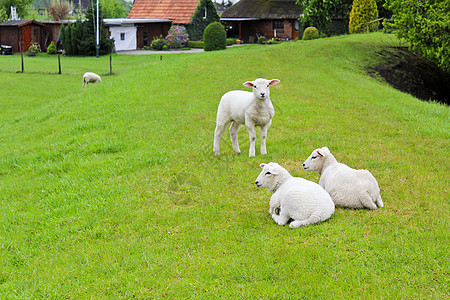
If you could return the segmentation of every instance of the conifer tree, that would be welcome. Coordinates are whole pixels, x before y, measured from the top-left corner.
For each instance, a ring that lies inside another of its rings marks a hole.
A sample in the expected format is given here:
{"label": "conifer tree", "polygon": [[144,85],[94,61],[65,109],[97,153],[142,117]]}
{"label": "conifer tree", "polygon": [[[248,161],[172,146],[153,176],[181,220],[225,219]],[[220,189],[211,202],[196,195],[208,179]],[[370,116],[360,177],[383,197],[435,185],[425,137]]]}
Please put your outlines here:
{"label": "conifer tree", "polygon": [[377,5],[375,0],[354,0],[350,14],[349,33],[363,33],[368,31],[372,32],[377,30],[379,25],[379,21],[367,24],[369,22],[378,19],[378,12]]}
{"label": "conifer tree", "polygon": [[216,8],[214,4],[211,0],[200,0],[192,17],[190,23],[185,27],[189,35],[190,40],[196,41],[203,39],[203,33],[206,27],[211,23],[220,21],[220,18],[217,12]]}

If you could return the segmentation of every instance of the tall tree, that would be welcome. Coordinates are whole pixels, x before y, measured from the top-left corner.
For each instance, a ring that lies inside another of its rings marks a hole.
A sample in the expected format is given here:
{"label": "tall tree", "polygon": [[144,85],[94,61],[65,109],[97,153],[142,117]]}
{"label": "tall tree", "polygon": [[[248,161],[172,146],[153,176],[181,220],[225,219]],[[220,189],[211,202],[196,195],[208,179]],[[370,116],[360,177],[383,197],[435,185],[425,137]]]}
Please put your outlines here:
{"label": "tall tree", "polygon": [[398,37],[406,39],[410,43],[410,47],[413,51],[417,52],[425,57],[434,61],[444,70],[450,71],[450,0],[386,0],[388,8],[393,11],[394,26],[397,30]]}
{"label": "tall tree", "polygon": [[206,27],[211,23],[220,21],[220,18],[217,12],[216,8],[214,4],[211,0],[200,0],[192,17],[190,23],[186,27],[188,33],[191,40],[201,40],[203,37],[203,33]]}
{"label": "tall tree", "polygon": [[377,5],[375,0],[354,0],[353,2],[352,9],[350,14],[349,29],[349,33],[359,33],[376,31],[378,29],[379,23],[378,21],[375,22],[373,21],[378,19],[378,12]]}

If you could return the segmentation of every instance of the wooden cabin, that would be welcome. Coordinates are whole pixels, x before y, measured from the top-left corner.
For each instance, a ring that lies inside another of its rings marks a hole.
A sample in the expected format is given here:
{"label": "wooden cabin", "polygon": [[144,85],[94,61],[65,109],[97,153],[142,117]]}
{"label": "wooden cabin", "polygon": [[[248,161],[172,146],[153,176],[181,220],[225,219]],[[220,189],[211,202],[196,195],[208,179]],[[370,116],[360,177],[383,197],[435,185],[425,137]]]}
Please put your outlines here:
{"label": "wooden cabin", "polygon": [[12,46],[13,52],[26,52],[28,49],[31,43],[37,43],[40,45],[41,49],[45,49],[45,26],[43,23],[33,20],[9,20],[0,24],[0,44]]}

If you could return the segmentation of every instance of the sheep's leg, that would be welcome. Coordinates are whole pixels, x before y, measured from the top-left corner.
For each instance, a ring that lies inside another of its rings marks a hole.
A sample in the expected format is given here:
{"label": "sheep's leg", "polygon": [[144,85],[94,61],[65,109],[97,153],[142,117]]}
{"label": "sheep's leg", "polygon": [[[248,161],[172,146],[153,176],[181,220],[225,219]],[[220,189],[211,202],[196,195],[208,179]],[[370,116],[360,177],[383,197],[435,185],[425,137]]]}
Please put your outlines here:
{"label": "sheep's leg", "polygon": [[289,227],[292,228],[297,228],[299,227],[317,223],[321,221],[320,215],[317,213],[313,213],[308,219],[304,220],[294,220],[294,221],[290,223]]}
{"label": "sheep's leg", "polygon": [[261,155],[265,155],[267,154],[266,147],[266,141],[268,128],[270,127],[271,123],[270,121],[269,123],[263,126],[261,126],[261,144],[260,148],[261,152]]}
{"label": "sheep's leg", "polygon": [[239,146],[238,139],[238,131],[242,125],[235,122],[232,122],[230,128],[230,135],[232,143],[233,149],[237,155],[241,153]]}
{"label": "sheep's leg", "polygon": [[377,205],[374,202],[372,198],[368,192],[364,192],[363,194],[358,197],[360,202],[365,208],[370,209],[372,210],[377,209]]}
{"label": "sheep's leg", "polygon": [[376,205],[381,208],[382,207],[384,207],[383,201],[382,200],[381,195],[378,195],[376,201]]}
{"label": "sheep's leg", "polygon": [[229,122],[221,124],[217,123],[215,130],[214,143],[214,152],[216,156],[219,156],[220,154],[220,140],[224,131],[225,131],[226,127],[227,126]]}
{"label": "sheep's leg", "polygon": [[269,203],[269,214],[274,214],[279,215],[280,213],[280,200],[276,193],[274,193],[271,197]]}
{"label": "sheep's leg", "polygon": [[273,220],[279,225],[282,226],[284,226],[290,219],[289,215],[286,214],[280,209],[279,215],[275,214],[273,214],[271,215]]}
{"label": "sheep's leg", "polygon": [[246,126],[249,134],[250,146],[249,153],[249,157],[254,157],[255,155],[255,149],[256,135],[255,124],[250,122],[246,122]]}

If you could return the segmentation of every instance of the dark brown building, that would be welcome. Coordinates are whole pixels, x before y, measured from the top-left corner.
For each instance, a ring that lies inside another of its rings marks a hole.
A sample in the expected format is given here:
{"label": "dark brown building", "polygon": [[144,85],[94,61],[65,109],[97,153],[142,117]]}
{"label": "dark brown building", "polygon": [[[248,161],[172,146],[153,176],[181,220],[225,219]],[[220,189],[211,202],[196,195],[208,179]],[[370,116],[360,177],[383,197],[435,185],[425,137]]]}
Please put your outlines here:
{"label": "dark brown building", "polygon": [[276,37],[285,40],[289,40],[298,38],[299,25],[298,20],[301,13],[300,6],[296,5],[296,0],[241,0],[224,11],[221,16],[221,21],[226,24],[227,33],[229,37],[235,37],[247,43],[257,42],[257,40],[260,36],[264,36],[268,39]]}
{"label": "dark brown building", "polygon": [[5,45],[12,46],[13,52],[26,52],[28,49],[31,43],[38,43],[41,47],[45,47],[45,38],[46,34],[45,29],[46,26],[42,23],[37,21],[31,20],[9,20],[0,24],[0,44]]}

